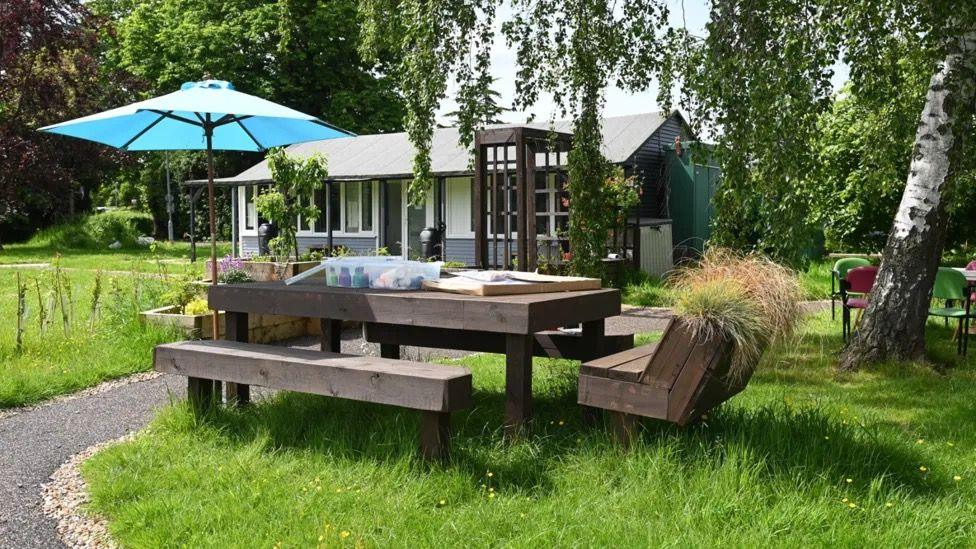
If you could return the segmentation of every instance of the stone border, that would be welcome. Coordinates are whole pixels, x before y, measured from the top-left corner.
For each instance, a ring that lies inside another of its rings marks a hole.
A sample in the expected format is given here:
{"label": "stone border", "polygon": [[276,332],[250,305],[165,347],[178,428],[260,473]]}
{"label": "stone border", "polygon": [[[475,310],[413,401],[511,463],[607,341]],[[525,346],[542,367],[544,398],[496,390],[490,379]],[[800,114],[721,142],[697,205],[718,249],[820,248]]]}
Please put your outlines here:
{"label": "stone border", "polygon": [[134,438],[136,433],[130,433],[117,439],[96,444],[72,456],[50,476],[50,482],[41,485],[42,509],[44,515],[55,520],[57,524],[56,529],[59,539],[68,547],[74,549],[114,549],[118,547],[108,532],[107,521],[102,517],[91,514],[85,510],[85,506],[90,500],[86,483],[81,474],[80,468],[83,463],[98,452],[108,447]]}
{"label": "stone border", "polygon": [[59,404],[68,401],[95,395],[134,383],[145,382],[164,375],[160,372],[150,371],[133,374],[125,377],[109,380],[92,387],[80,390],[76,392],[57,396],[47,400],[31,405],[0,410],[0,420],[43,407]]}

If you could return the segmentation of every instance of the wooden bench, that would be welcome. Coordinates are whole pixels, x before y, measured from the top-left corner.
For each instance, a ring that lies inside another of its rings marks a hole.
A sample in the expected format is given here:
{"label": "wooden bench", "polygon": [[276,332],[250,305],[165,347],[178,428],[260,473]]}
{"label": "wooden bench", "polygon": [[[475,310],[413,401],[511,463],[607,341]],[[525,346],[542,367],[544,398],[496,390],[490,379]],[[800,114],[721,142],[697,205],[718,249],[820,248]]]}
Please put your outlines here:
{"label": "wooden bench", "polygon": [[583,405],[612,411],[614,432],[623,443],[628,443],[633,435],[639,417],[650,417],[684,425],[695,420],[744,389],[751,374],[737,378],[729,376],[732,347],[731,342],[717,336],[707,339],[695,336],[685,322],[675,318],[668,324],[659,342],[639,347],[583,363],[580,370],[578,402]]}
{"label": "wooden bench", "polygon": [[161,345],[155,348],[154,364],[157,371],[188,376],[188,398],[196,410],[205,410],[215,399],[215,383],[219,381],[328,396],[421,410],[421,451],[425,459],[439,459],[448,456],[450,438],[449,421],[451,412],[470,407],[472,403],[472,378],[469,369],[455,366],[437,365],[375,357],[350,355],[230,341],[188,341]]}

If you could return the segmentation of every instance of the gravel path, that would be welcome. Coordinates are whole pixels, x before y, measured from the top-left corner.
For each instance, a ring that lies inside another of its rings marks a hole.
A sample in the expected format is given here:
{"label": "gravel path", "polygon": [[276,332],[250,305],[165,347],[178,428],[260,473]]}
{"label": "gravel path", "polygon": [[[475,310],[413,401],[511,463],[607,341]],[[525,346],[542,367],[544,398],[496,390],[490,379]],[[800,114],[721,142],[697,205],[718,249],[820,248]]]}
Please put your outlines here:
{"label": "gravel path", "polygon": [[[56,532],[56,523],[42,514],[41,484],[46,482],[55,470],[73,455],[101,442],[116,439],[145,426],[159,408],[185,395],[185,382],[182,377],[162,376],[147,379],[145,374],[132,383],[113,383],[82,393],[80,397],[59,399],[50,403],[31,408],[10,412],[0,417],[0,547],[35,548],[63,547]],[[621,316],[608,320],[607,331],[612,334],[643,332],[662,330],[670,314],[666,309],[628,309]],[[464,353],[426,349],[404,348],[402,357],[423,360],[437,357],[456,356]],[[343,335],[343,352],[363,354],[364,344],[357,330],[348,330]],[[317,344],[311,337],[289,343],[294,346],[313,347]]]}

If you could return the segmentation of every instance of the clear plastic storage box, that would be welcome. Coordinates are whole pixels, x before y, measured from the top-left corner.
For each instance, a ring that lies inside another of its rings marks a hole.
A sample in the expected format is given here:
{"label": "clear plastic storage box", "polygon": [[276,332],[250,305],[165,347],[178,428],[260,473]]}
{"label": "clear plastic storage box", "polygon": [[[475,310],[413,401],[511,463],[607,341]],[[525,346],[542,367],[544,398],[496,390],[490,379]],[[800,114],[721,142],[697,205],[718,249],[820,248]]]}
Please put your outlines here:
{"label": "clear plastic storage box", "polygon": [[324,261],[327,286],[354,288],[364,288],[406,290],[421,289],[423,280],[439,280],[442,262],[420,262],[380,256],[370,256],[368,257],[353,257],[330,259]]}

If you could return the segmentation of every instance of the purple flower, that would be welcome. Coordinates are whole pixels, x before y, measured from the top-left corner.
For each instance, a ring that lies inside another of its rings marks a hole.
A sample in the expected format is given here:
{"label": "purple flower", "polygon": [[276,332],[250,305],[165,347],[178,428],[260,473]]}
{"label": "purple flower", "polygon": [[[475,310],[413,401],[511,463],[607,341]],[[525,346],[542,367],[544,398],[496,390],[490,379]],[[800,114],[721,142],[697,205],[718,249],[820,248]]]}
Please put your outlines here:
{"label": "purple flower", "polygon": [[218,272],[225,272],[229,270],[243,270],[244,264],[242,259],[232,257],[231,255],[228,255],[218,261]]}

